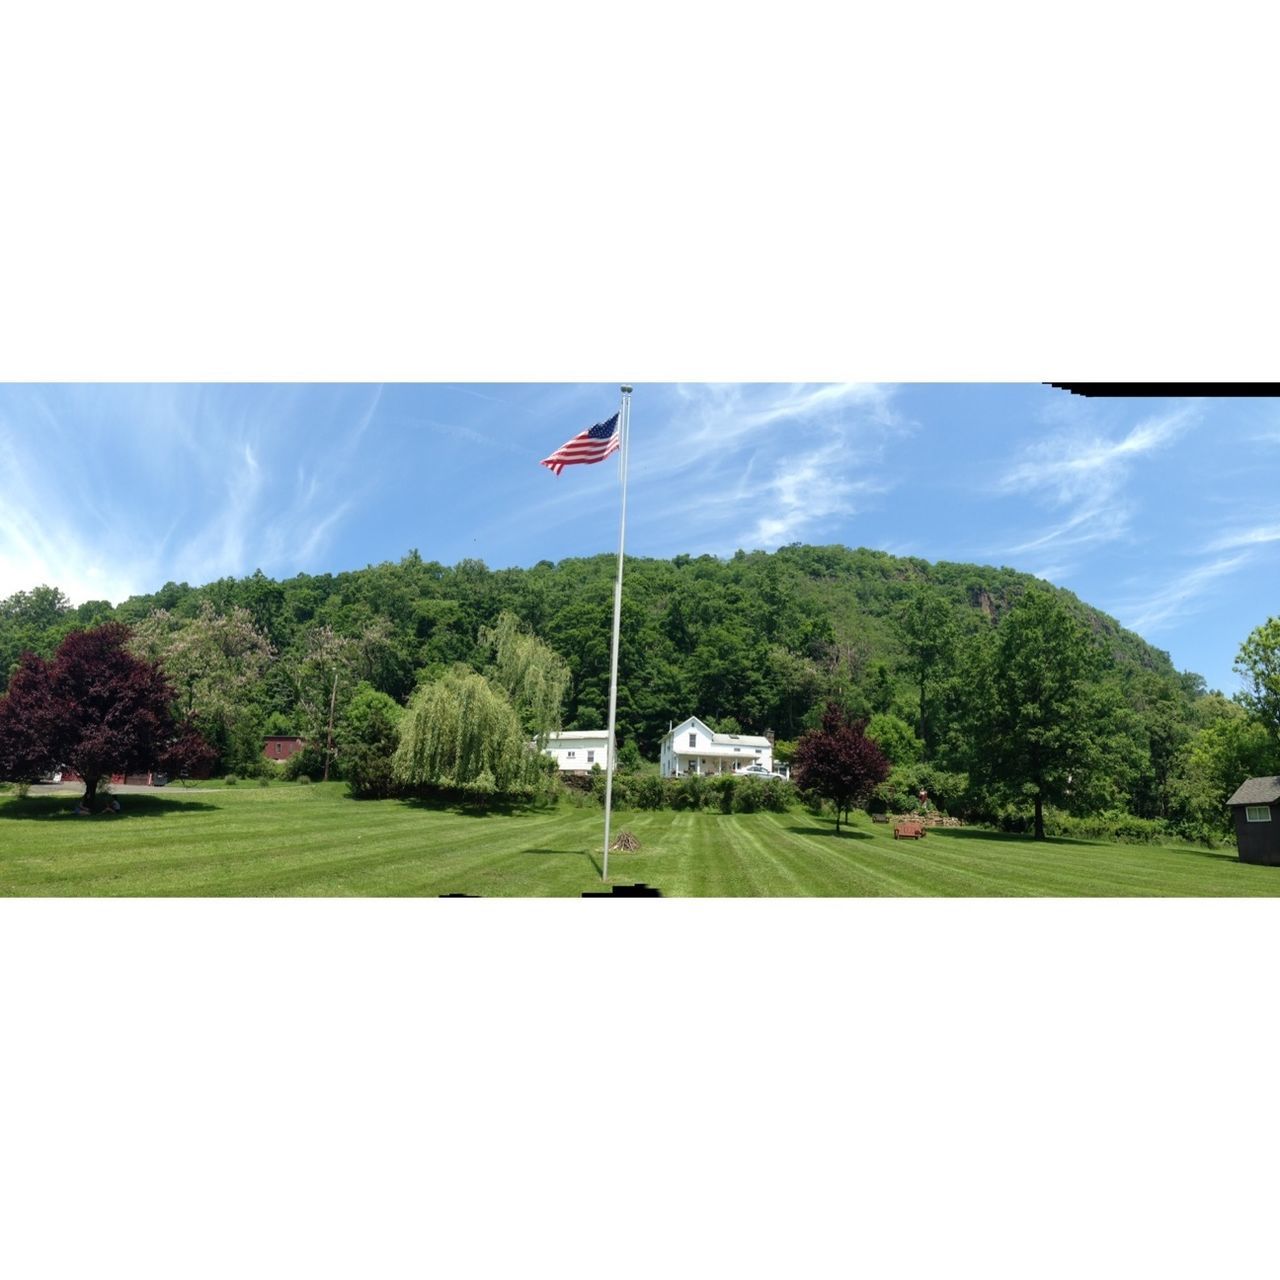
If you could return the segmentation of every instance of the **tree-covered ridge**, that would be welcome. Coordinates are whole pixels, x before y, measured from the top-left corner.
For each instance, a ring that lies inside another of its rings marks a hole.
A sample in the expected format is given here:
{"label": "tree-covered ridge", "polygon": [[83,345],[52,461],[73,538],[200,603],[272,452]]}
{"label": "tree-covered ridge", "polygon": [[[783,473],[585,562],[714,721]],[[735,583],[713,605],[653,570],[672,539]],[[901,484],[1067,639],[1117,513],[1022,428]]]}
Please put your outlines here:
{"label": "tree-covered ridge", "polygon": [[[874,550],[792,545],[771,553],[628,560],[623,608],[619,706],[621,732],[651,755],[669,720],[695,712],[708,719],[735,719],[744,731],[771,729],[787,740],[812,723],[827,694],[836,693],[859,715],[898,709],[918,716],[919,690],[912,688],[912,658],[900,615],[923,586],[948,606],[959,637],[991,629],[1036,579],[1010,569],[903,558]],[[614,556],[604,555],[495,571],[473,559],[448,567],[411,553],[400,561],[337,574],[304,575],[278,582],[260,573],[197,586],[169,583],[151,595],[133,597],[115,608],[98,601],[72,609],[60,592],[43,586],[0,603],[0,677],[6,678],[24,647],[47,656],[66,632],[106,619],[142,624],[157,609],[178,620],[244,609],[277,655],[300,654],[318,626],[354,639],[381,621],[389,630],[386,660],[372,683],[403,703],[424,671],[438,671],[459,660],[480,666],[480,635],[507,609],[566,660],[571,674],[563,720],[567,727],[598,727],[606,718]],[[1174,678],[1169,656],[1059,588],[1056,592],[1104,645],[1112,673],[1125,680],[1143,671]],[[286,680],[268,680],[264,709],[288,715],[292,708]],[[1197,676],[1180,678],[1189,694],[1201,691]]]}
{"label": "tree-covered ridge", "polygon": [[[1027,799],[1008,779],[977,794],[976,745],[1000,729],[974,691],[999,688],[997,657],[1011,680],[1016,655],[998,643],[1006,619],[1032,596],[1044,596],[1074,622],[1088,653],[1065,706],[1082,708],[1071,752],[1105,738],[1106,748],[1092,773],[1105,781],[1088,803],[1151,818],[1189,810],[1220,817],[1224,774],[1247,760],[1260,770],[1270,761],[1276,735],[1259,731],[1243,706],[1206,693],[1200,676],[1176,672],[1168,656],[1072,594],[1011,569],[899,557],[875,550],[795,544],[771,553],[627,559],[618,706],[619,745],[653,760],[668,725],[692,713],[728,731],[776,733],[781,757],[835,699],[853,719],[873,719],[896,769],[888,785],[905,795],[922,786],[936,797],[986,809]],[[194,586],[173,583],[114,607],[99,601],[73,608],[56,588],[42,587],[0,601],[0,680],[6,680],[23,648],[48,657],[66,633],[109,619],[131,624],[138,642],[177,671],[179,657],[197,658],[195,673],[225,661],[251,678],[228,699],[228,679],[182,681],[184,689],[214,691],[191,710],[223,752],[223,768],[250,769],[263,732],[300,733],[322,749],[354,700],[376,691],[405,708],[417,690],[461,667],[492,676],[493,643],[506,612],[564,662],[563,727],[596,728],[606,723],[614,557],[607,554],[495,571],[476,559],[445,567],[414,552],[399,561],[348,572],[274,580],[261,573]],[[1067,762],[1057,794],[1043,773],[1044,795],[1053,803],[1085,804],[1081,770]],[[550,685],[529,692],[545,702]]]}

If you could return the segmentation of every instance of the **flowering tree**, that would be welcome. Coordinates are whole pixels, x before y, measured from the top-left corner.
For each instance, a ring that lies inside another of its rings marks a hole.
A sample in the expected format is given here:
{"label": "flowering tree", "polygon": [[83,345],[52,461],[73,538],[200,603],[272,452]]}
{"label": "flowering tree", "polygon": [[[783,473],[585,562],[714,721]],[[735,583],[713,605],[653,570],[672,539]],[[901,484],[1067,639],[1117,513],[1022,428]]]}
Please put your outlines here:
{"label": "flowering tree", "polygon": [[842,817],[846,822],[850,809],[865,802],[874,788],[888,776],[890,765],[876,743],[864,735],[865,722],[853,720],[845,709],[832,701],[824,712],[821,729],[806,732],[797,743],[792,762],[792,775],[800,789],[830,800],[836,808],[836,829],[838,834]]}
{"label": "flowering tree", "polygon": [[0,700],[0,776],[17,781],[31,781],[64,766],[75,770],[85,781],[84,802],[91,807],[100,781],[114,772],[165,767],[192,767],[209,758],[209,749],[189,725],[176,723],[170,711],[175,694],[158,667],[129,653],[130,628],[114,622],[86,631],[73,632],[63,640],[50,664],[32,653],[24,653],[5,697]]}
{"label": "flowering tree", "polygon": [[130,649],[138,657],[159,666],[176,693],[178,716],[199,726],[211,742],[217,745],[225,763],[241,768],[260,757],[262,742],[251,694],[262,678],[273,655],[268,640],[255,627],[249,610],[237,607],[222,615],[206,600],[197,618],[181,619],[164,610],[156,610],[134,627]]}

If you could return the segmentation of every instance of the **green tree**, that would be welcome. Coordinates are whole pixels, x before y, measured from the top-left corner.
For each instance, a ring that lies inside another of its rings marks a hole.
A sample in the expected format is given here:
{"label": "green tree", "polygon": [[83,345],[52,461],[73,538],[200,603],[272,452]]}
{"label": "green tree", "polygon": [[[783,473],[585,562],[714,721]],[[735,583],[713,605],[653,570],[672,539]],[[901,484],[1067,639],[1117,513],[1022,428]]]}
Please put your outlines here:
{"label": "green tree", "polygon": [[561,727],[563,706],[570,679],[570,668],[558,654],[522,627],[519,618],[505,610],[499,616],[495,626],[480,631],[481,644],[492,651],[493,658],[487,672],[489,679],[506,693],[517,713],[524,729],[537,743],[539,749],[545,745],[548,735]]}
{"label": "green tree", "polygon": [[1171,809],[1185,834],[1202,839],[1223,834],[1230,828],[1231,818],[1225,802],[1246,778],[1273,774],[1280,769],[1280,752],[1266,727],[1258,720],[1250,718],[1243,708],[1221,697],[1206,698],[1201,714],[1213,717],[1193,735],[1177,756],[1171,781]]}
{"label": "green tree", "polygon": [[405,710],[388,695],[377,690],[367,682],[362,682],[356,689],[336,728],[336,747],[341,763],[342,773],[352,795],[358,798],[382,798],[393,794],[395,789],[394,759],[399,739],[399,727]]}
{"label": "green tree", "polygon": [[866,735],[878,745],[892,766],[915,764],[920,758],[921,744],[910,726],[897,716],[882,713],[873,716],[867,723]]}
{"label": "green tree", "polygon": [[949,676],[956,649],[957,637],[953,606],[934,588],[918,586],[899,610],[898,617],[908,664],[919,698],[918,736],[923,742],[926,757],[932,758],[936,739],[933,697],[941,683]]}
{"label": "green tree", "polygon": [[1045,839],[1043,808],[1046,803],[1074,805],[1091,790],[1101,766],[1099,732],[1103,727],[1090,715],[1089,684],[1097,670],[1097,655],[1085,630],[1052,593],[1033,588],[1025,594],[1000,622],[994,647],[987,653],[977,651],[981,661],[971,684],[971,777],[989,792],[1015,802],[1028,800],[1033,804],[1035,840]]}
{"label": "green tree", "polygon": [[5,689],[9,675],[16,670],[21,654],[29,651],[48,658],[78,619],[63,591],[43,584],[29,591],[19,591],[0,602],[0,693]]}
{"label": "green tree", "polygon": [[178,718],[198,724],[204,737],[217,749],[225,765],[241,771],[256,764],[261,754],[261,719],[253,698],[272,657],[270,645],[247,610],[234,605],[227,614],[217,612],[211,603],[204,601],[196,618],[183,619],[166,610],[156,610],[134,626],[130,649],[137,657],[159,664],[176,693]]}
{"label": "green tree", "polygon": [[400,739],[394,762],[395,777],[410,787],[434,786],[489,789],[503,794],[528,786],[535,776],[536,759],[510,699],[483,676],[460,665],[420,689],[412,699],[400,727]]}
{"label": "green tree", "polygon": [[1280,740],[1280,618],[1269,618],[1266,622],[1253,630],[1240,648],[1233,669],[1244,678],[1248,687],[1240,696],[1241,702],[1256,715],[1275,739]]}
{"label": "green tree", "polygon": [[311,627],[305,634],[301,650],[293,655],[288,665],[288,671],[295,691],[297,708],[304,736],[312,744],[323,744],[324,756],[323,780],[328,780],[332,762],[334,725],[345,707],[346,701],[359,678],[361,651],[357,639],[337,634],[329,625]]}

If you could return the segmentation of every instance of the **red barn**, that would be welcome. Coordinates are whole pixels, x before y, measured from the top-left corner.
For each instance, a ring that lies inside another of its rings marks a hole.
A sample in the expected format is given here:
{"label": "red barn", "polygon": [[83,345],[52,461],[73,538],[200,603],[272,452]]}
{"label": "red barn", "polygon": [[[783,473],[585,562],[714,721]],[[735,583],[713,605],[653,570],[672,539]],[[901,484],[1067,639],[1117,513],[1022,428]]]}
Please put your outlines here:
{"label": "red barn", "polygon": [[306,744],[304,739],[295,736],[281,735],[266,736],[263,751],[264,758],[274,761],[283,762],[302,750]]}

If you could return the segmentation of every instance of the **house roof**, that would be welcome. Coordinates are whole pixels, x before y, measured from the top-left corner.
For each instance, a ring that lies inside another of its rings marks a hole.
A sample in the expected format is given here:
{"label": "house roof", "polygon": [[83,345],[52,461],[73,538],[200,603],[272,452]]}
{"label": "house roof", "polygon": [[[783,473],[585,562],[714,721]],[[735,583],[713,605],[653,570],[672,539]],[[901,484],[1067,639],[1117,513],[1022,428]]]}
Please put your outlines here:
{"label": "house roof", "polygon": [[571,740],[578,741],[582,740],[605,741],[608,737],[608,731],[604,729],[588,730],[566,731],[547,734],[547,743],[560,742]]}
{"label": "house roof", "polygon": [[1280,776],[1253,778],[1246,780],[1228,800],[1227,805],[1244,805],[1270,804],[1280,800]]}
{"label": "house roof", "polygon": [[766,747],[771,745],[767,737],[752,735],[715,733],[712,738],[714,745],[739,746],[759,746]]}
{"label": "house roof", "polygon": [[[667,738],[679,735],[691,724],[695,724],[710,737],[713,745],[731,747],[735,746],[768,747],[773,745],[766,736],[716,733],[696,716],[691,716],[668,731]],[[676,750],[682,750],[677,745]]]}

